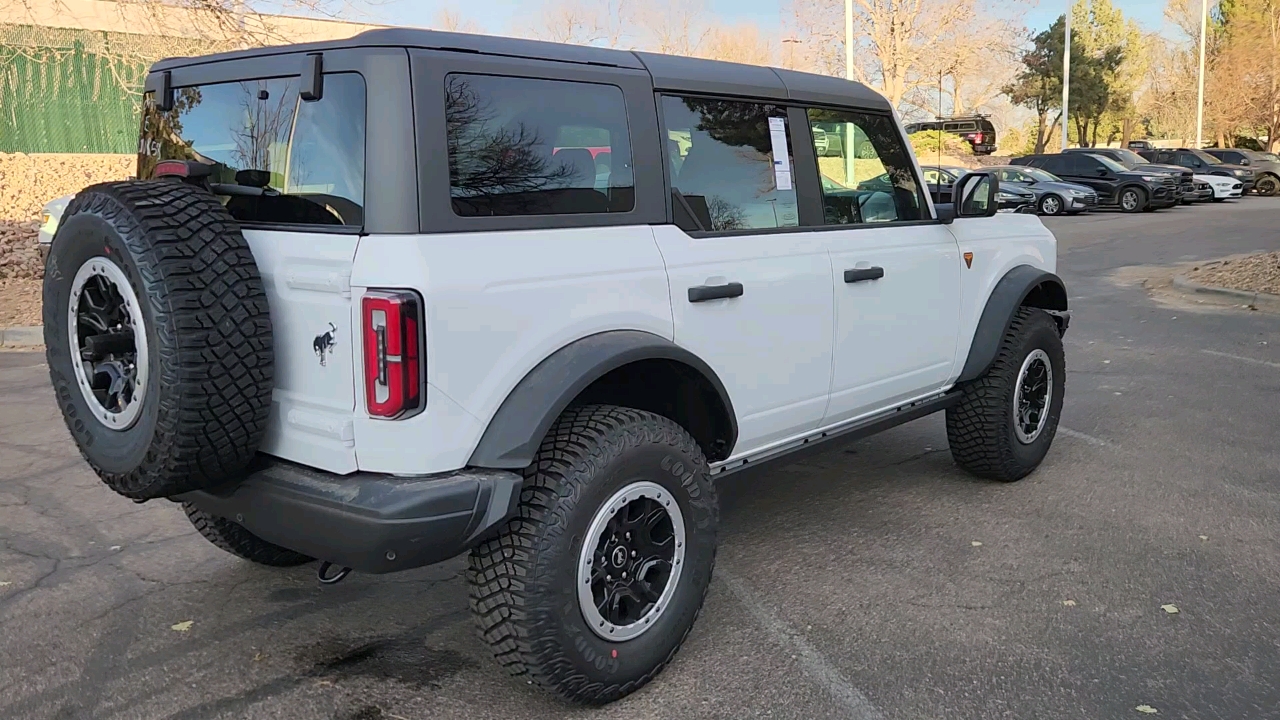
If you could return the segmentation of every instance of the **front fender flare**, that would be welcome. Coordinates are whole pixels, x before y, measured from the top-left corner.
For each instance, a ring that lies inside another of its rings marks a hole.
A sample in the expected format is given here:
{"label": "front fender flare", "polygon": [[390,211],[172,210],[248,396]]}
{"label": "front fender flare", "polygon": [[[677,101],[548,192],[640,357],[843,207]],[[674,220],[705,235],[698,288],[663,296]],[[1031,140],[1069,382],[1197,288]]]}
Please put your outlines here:
{"label": "front fender flare", "polygon": [[1059,276],[1028,265],[1019,265],[1008,271],[997,283],[988,299],[976,328],[966,361],[957,382],[965,382],[983,376],[994,362],[1003,338],[1019,308],[1026,305],[1058,312],[1066,312],[1068,308],[1065,286]]}
{"label": "front fender flare", "polygon": [[730,432],[729,449],[735,444],[738,432],[736,418],[727,390],[712,368],[694,354],[663,337],[644,331],[620,330],[599,333],[582,338],[559,349],[537,365],[513,388],[492,418],[468,462],[468,466],[501,469],[520,469],[531,464],[540,445],[553,423],[574,400],[594,382],[610,372],[633,362],[644,360],[671,360],[685,365],[702,375],[716,391],[726,411]]}

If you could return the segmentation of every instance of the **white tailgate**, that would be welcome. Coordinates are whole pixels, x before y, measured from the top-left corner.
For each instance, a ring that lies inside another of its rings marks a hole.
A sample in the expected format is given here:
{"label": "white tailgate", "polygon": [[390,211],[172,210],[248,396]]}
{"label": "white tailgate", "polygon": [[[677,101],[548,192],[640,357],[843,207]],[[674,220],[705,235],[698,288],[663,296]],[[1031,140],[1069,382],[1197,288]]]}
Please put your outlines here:
{"label": "white tailgate", "polygon": [[353,318],[350,284],[353,261],[360,238],[356,235],[244,230],[268,293],[274,340],[275,377],[272,413],[261,451],[335,473],[348,473],[357,470],[353,420],[355,401]]}

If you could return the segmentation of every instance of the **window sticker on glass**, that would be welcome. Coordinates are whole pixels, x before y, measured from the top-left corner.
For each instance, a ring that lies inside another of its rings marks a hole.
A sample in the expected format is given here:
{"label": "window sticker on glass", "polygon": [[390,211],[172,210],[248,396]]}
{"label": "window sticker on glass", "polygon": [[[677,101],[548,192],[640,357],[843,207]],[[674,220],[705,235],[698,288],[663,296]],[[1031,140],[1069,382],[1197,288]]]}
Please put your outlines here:
{"label": "window sticker on glass", "polygon": [[785,118],[775,117],[770,117],[768,121],[770,133],[776,188],[780,190],[788,190],[792,188],[791,170],[789,162],[787,131]]}

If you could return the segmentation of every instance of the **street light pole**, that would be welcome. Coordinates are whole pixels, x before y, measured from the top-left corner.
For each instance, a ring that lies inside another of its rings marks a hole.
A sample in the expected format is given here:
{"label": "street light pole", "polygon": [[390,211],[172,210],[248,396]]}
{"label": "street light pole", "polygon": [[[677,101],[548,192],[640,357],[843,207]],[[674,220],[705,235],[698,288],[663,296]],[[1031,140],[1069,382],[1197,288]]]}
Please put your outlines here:
{"label": "street light pole", "polygon": [[1196,130],[1196,148],[1203,147],[1202,137],[1203,127],[1204,87],[1207,18],[1208,6],[1208,0],[1202,0],[1202,6],[1200,36],[1198,93]]}
{"label": "street light pole", "polygon": [[845,0],[845,65],[846,79],[852,81],[854,77],[853,22],[853,0]]}
{"label": "street light pole", "polygon": [[1071,28],[1072,8],[1069,0],[1065,17],[1065,28],[1063,70],[1061,148],[1065,152],[1068,147],[1068,119],[1071,45]]}

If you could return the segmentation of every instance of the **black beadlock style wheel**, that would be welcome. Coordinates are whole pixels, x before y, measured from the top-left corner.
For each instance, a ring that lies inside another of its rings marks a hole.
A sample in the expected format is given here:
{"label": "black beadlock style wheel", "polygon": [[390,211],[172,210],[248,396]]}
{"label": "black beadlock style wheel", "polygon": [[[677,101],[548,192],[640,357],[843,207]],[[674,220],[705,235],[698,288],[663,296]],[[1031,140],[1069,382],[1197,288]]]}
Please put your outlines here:
{"label": "black beadlock style wheel", "polygon": [[946,425],[951,452],[959,467],[982,478],[1009,482],[1021,479],[1036,469],[1044,458],[1056,434],[1065,388],[1065,360],[1060,332],[1054,318],[1038,308],[1019,308],[1004,337],[994,363],[985,375],[964,385],[960,402],[946,411]]}
{"label": "black beadlock style wheel", "polygon": [[272,333],[265,289],[250,250],[236,222],[210,193],[172,181],[129,181],[94,185],[78,193],[66,211],[48,254],[43,291],[44,338],[51,379],[64,420],[85,459],[109,487],[135,501],[167,497],[238,479],[258,449],[270,412],[273,377]]}
{"label": "black beadlock style wheel", "polygon": [[717,503],[703,452],[685,430],[667,418],[647,412],[611,406],[586,406],[567,410],[549,432],[526,476],[517,515],[494,537],[472,551],[468,574],[472,608],[482,637],[505,668],[567,700],[587,704],[609,703],[647,684],[666,666],[683,642],[700,611],[714,566],[718,517]]}

